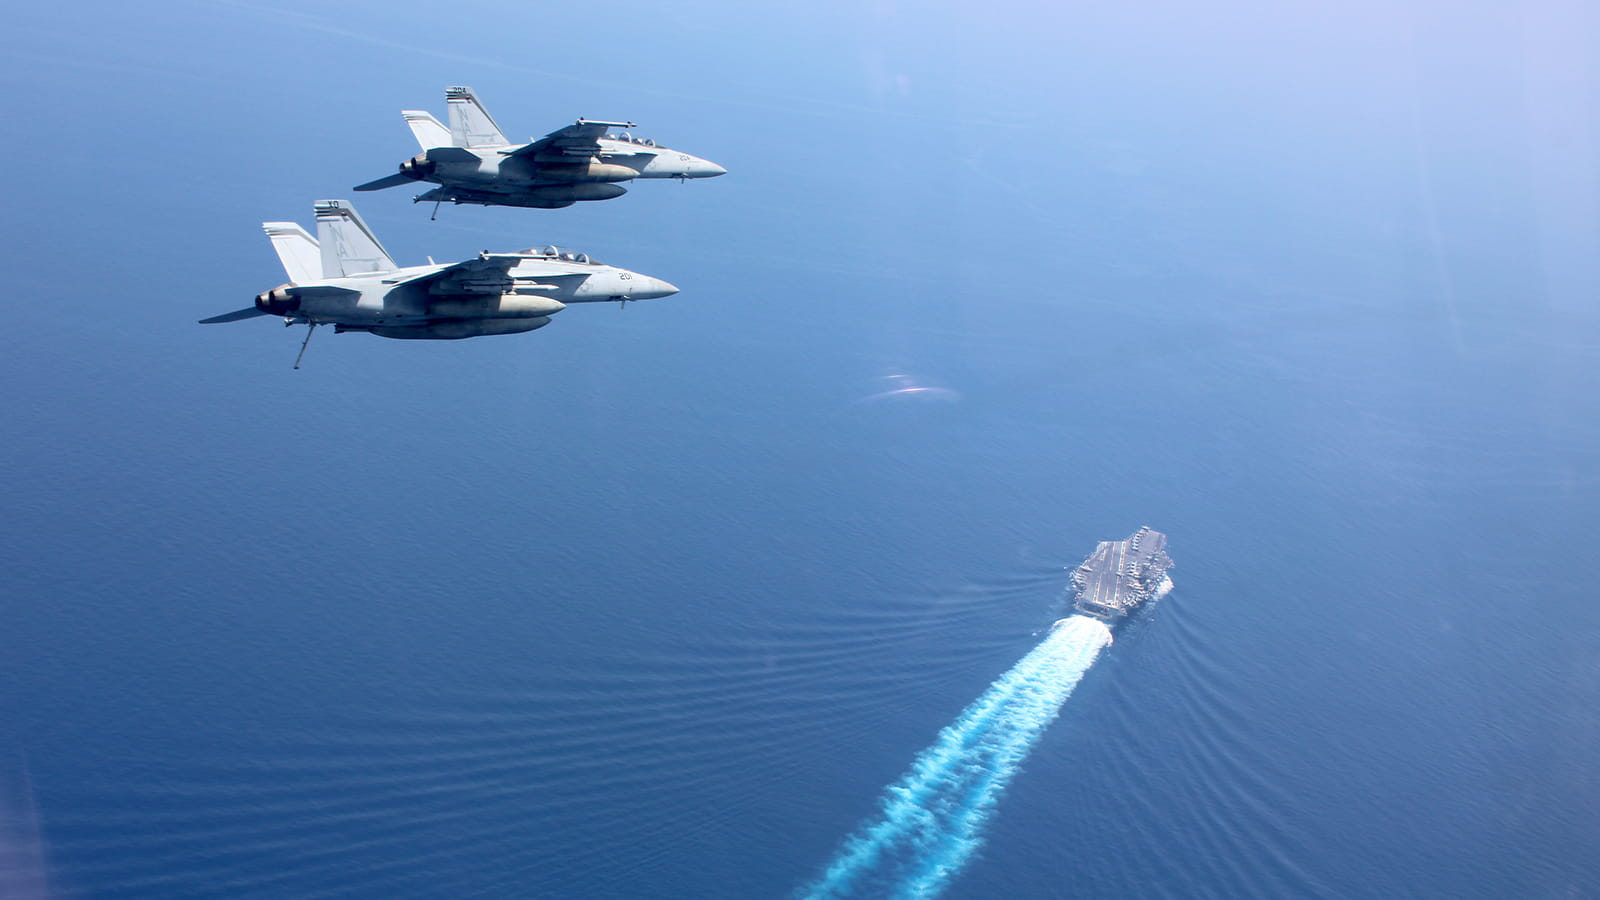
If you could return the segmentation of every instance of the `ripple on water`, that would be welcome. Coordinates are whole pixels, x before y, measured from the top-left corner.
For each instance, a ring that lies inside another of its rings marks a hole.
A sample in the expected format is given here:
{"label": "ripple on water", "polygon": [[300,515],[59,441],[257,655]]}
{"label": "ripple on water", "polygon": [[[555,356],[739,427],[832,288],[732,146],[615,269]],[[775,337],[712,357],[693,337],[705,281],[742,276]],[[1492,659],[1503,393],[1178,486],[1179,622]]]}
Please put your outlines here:
{"label": "ripple on water", "polygon": [[[835,604],[787,611],[762,623],[652,640],[638,636],[575,661],[556,675],[537,666],[478,688],[441,688],[411,697],[394,692],[366,707],[323,710],[296,732],[198,754],[182,765],[145,764],[152,778],[122,782],[56,825],[76,885],[92,893],[184,896],[335,895],[356,885],[400,896],[429,896],[443,883],[500,891],[578,884],[617,889],[691,860],[702,843],[728,841],[752,820],[771,823],[773,786],[808,776],[822,760],[877,735],[885,717],[921,707],[960,709],[973,678],[991,678],[1026,637],[998,613],[1043,605],[1060,587],[1053,569],[918,595],[885,592],[866,604]],[[473,880],[492,869],[496,882]]]}

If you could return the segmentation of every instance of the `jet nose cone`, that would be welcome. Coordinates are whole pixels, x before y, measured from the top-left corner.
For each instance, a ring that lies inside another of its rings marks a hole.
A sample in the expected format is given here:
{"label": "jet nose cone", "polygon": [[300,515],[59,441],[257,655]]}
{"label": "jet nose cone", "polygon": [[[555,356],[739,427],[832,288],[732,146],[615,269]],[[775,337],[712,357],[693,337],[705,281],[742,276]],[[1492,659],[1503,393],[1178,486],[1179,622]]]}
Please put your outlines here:
{"label": "jet nose cone", "polygon": [[694,177],[714,177],[726,174],[727,170],[723,167],[710,161],[700,160],[693,173]]}
{"label": "jet nose cone", "polygon": [[635,299],[653,299],[665,297],[677,294],[680,290],[674,285],[661,279],[645,276],[643,280],[643,284],[633,292]]}

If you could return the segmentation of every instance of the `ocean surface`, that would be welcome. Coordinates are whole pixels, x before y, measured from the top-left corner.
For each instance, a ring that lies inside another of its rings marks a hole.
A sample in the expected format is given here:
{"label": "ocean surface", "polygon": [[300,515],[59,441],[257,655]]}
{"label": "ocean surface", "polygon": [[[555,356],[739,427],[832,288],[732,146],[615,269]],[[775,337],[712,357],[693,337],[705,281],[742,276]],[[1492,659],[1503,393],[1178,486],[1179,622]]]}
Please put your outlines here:
{"label": "ocean surface", "polygon": [[[0,445],[6,512],[0,551],[0,898],[418,897],[785,898],[817,885],[946,729],[1040,644],[1066,608],[1066,567],[1144,524],[1169,534],[1175,590],[1100,653],[1007,768],[959,866],[935,885],[949,898],[1600,897],[1600,617],[1593,572],[1600,518],[1600,75],[1592,64],[1597,12],[1579,4],[1137,5],[1100,11],[1040,4],[747,7],[707,2],[548,10],[476,1],[436,5],[193,2],[40,6],[15,12],[0,38],[0,82],[10,95]],[[509,135],[539,136],[580,116],[637,121],[636,133],[726,165],[729,175],[699,183],[634,184],[625,198],[552,211],[412,206],[404,188],[352,199],[402,265],[558,242],[680,286],[667,300],[571,308],[535,334],[425,344],[319,332],[300,371],[290,369],[302,333],[266,320],[198,327],[285,280],[258,223],[296,219],[416,153],[398,109],[441,109],[446,84],[471,84]]]}

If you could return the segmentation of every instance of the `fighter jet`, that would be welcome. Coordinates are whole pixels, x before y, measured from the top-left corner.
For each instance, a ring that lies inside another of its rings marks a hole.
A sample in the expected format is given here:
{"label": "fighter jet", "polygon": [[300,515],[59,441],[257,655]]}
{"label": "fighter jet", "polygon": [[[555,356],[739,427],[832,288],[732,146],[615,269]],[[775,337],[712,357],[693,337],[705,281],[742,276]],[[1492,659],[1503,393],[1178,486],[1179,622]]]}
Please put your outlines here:
{"label": "fighter jet", "polygon": [[640,178],[704,178],[725,174],[726,169],[714,163],[633,137],[629,132],[611,133],[610,128],[634,128],[633,123],[581,119],[530,143],[515,144],[508,140],[469,87],[447,87],[449,129],[424,110],[401,111],[424,152],[401,164],[398,173],[354,187],[355,191],[374,191],[417,181],[441,185],[414,197],[414,201],[442,203],[561,208],[577,202],[611,199],[627,192],[617,183]]}
{"label": "fighter jet", "polygon": [[551,317],[571,303],[642,300],[670,296],[679,290],[665,281],[598,262],[583,253],[553,246],[512,253],[484,253],[460,263],[398,267],[350,204],[340,199],[316,202],[317,239],[294,222],[267,222],[262,224],[291,281],[260,294],[251,307],[201,320],[200,325],[232,322],[260,316],[281,316],[286,325],[309,325],[296,368],[317,325],[332,324],[336,333],[364,332],[388,338],[447,340],[531,331],[549,324]]}

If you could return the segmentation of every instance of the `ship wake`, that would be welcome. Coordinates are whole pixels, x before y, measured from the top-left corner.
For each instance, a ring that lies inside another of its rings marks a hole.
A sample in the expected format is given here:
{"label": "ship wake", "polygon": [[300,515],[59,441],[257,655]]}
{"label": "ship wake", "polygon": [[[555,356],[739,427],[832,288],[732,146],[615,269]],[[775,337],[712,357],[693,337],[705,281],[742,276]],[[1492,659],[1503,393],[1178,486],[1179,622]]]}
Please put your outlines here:
{"label": "ship wake", "polygon": [[822,876],[798,893],[808,900],[855,897],[919,898],[936,896],[981,846],[984,826],[993,815],[1000,798],[1041,735],[1112,637],[1106,624],[1085,616],[1074,616],[1059,623],[1046,639],[1001,676],[918,756],[903,777],[883,791],[879,814],[847,839]]}

